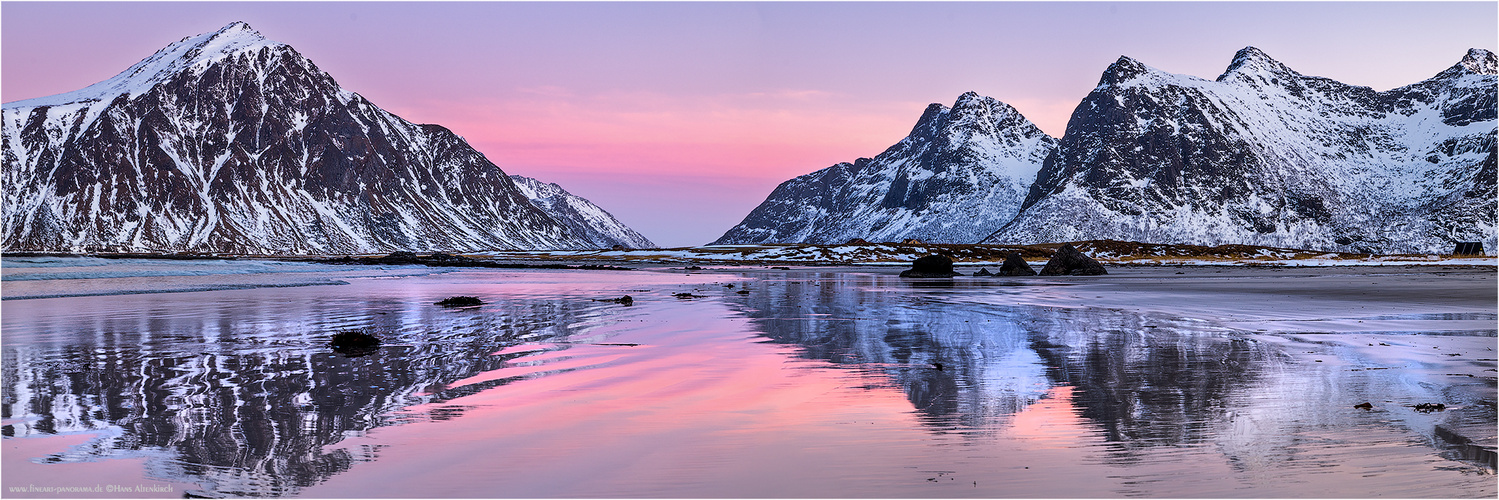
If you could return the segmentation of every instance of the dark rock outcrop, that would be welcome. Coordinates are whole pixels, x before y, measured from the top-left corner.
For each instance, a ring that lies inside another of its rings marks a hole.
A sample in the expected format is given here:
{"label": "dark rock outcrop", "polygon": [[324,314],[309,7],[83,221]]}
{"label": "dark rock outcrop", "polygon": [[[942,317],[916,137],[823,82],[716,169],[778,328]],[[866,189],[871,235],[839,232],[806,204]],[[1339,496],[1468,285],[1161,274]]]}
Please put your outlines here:
{"label": "dark rock outcrop", "polygon": [[953,262],[951,258],[941,255],[929,255],[915,260],[911,269],[902,272],[899,276],[909,278],[947,278],[963,274],[953,270]]}
{"label": "dark rock outcrop", "polygon": [[973,275],[977,277],[982,276],[986,277],[995,275],[987,270],[987,268],[982,268],[977,272]]}
{"label": "dark rock outcrop", "polygon": [[1056,252],[1044,267],[1039,274],[1043,276],[1082,275],[1103,275],[1107,273],[1103,266],[1095,260],[1083,254],[1070,244],[1064,244]]}
{"label": "dark rock outcrop", "polygon": [[1012,252],[1007,255],[1005,262],[1001,265],[998,276],[1034,276],[1038,274],[1021,256],[1019,252]]}

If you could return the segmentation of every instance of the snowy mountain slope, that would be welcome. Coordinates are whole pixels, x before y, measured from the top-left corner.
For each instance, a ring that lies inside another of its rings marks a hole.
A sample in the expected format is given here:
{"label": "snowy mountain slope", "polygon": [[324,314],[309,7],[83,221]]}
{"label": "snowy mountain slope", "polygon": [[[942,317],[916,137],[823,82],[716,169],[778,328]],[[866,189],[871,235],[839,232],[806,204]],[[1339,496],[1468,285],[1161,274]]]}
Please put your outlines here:
{"label": "snowy mountain slope", "polygon": [[1252,47],[1240,50],[1226,72],[1215,81],[1162,72],[1124,56],[1107,69],[1094,91],[1078,106],[1055,153],[1047,159],[1016,218],[984,241],[1009,244],[1105,239],[1213,245],[1230,243],[1357,252],[1450,252],[1455,241],[1481,241],[1495,249],[1495,55],[1487,50],[1471,49],[1461,62],[1426,81],[1384,92],[1299,74]]}
{"label": "snowy mountain slope", "polygon": [[0,217],[5,250],[272,253],[366,253],[392,251],[464,251],[515,248],[588,248],[594,245],[531,204],[502,170],[445,127],[409,123],[347,90],[289,46],[267,39],[238,21],[212,33],[182,39],[110,79],[74,92],[5,104],[0,120],[3,149],[4,210]]}
{"label": "snowy mountain slope", "polygon": [[656,248],[654,243],[617,220],[608,212],[587,200],[569,193],[556,183],[546,183],[525,176],[511,175],[510,177],[522,194],[536,206],[553,218],[568,227],[571,232],[589,242],[596,248],[611,248],[617,245],[633,249]]}
{"label": "snowy mountain slope", "polygon": [[842,243],[856,237],[871,241],[899,241],[910,237],[930,242],[971,243],[991,233],[1015,215],[1036,172],[1057,143],[1009,105],[971,92],[961,95],[950,109],[939,104],[930,104],[908,136],[873,159],[862,158],[853,163],[841,163],[782,183],[755,210],[713,244],[776,243]]}

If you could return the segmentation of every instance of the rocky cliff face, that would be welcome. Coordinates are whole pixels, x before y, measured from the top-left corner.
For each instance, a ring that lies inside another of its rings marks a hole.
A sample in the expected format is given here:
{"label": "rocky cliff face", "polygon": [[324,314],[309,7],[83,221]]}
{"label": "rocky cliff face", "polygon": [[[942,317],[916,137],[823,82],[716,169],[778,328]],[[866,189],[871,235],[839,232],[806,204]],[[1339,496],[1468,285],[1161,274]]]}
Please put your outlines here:
{"label": "rocky cliff face", "polygon": [[872,159],[862,158],[852,163],[842,163],[784,182],[741,222],[714,243],[843,243],[856,237],[871,241],[898,241],[912,237],[927,242],[972,243],[993,232],[1015,215],[1035,174],[1057,143],[1007,104],[969,92],[960,96],[951,108],[936,104],[928,106],[909,136]]}
{"label": "rocky cliff face", "polygon": [[3,113],[4,210],[0,217],[6,251],[192,251],[267,254],[562,248],[592,248],[590,241],[534,206],[506,174],[454,133],[440,126],[411,124],[347,90],[289,46],[266,39],[242,22],[211,33],[182,39],[110,79],[71,93],[4,104]]}
{"label": "rocky cliff face", "polygon": [[1109,239],[1162,243],[1219,244],[1233,243],[1354,252],[1449,252],[1456,241],[1484,241],[1495,247],[1496,78],[1494,53],[1473,49],[1456,65],[1423,82],[1383,92],[1300,74],[1252,47],[1240,51],[1224,74],[1212,81],[1158,71],[1125,56],[1109,67],[1092,93],[1077,108],[1055,153],[1047,158],[1018,215],[985,242],[1024,243]]}

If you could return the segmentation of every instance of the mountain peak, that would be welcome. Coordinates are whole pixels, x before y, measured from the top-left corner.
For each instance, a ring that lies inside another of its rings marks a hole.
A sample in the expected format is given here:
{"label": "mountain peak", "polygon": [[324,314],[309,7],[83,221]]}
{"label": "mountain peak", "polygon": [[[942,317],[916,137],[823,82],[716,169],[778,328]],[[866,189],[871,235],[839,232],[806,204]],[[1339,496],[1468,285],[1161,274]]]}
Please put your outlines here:
{"label": "mountain peak", "polygon": [[228,33],[238,33],[240,32],[253,34],[259,37],[259,33],[243,21],[234,21],[220,29],[217,33],[222,35]]}
{"label": "mountain peak", "polygon": [[952,109],[955,111],[963,110],[964,111],[990,108],[996,100],[990,97],[983,96],[973,91],[969,91],[960,95],[954,103]]}
{"label": "mountain peak", "polygon": [[1499,70],[1496,70],[1496,55],[1489,50],[1477,48],[1470,48],[1462,60],[1459,65],[1475,74],[1494,75],[1499,74]]}
{"label": "mountain peak", "polygon": [[[235,21],[214,32],[186,38],[182,41],[166,48],[162,52],[175,53],[181,58],[191,59],[191,63],[195,64],[206,61],[217,60],[225,56],[243,51],[257,49],[265,46],[281,44],[269,40],[243,21]],[[190,49],[180,53],[171,49],[179,45],[187,45]]]}
{"label": "mountain peak", "polygon": [[1150,72],[1152,69],[1137,60],[1130,57],[1121,55],[1118,60],[1110,65],[1105,71],[1100,80],[1099,86],[1110,85],[1116,85],[1125,82],[1143,74]]}
{"label": "mountain peak", "polygon": [[198,39],[202,45],[213,44],[215,43],[229,45],[236,43],[252,43],[266,41],[264,36],[244,21],[234,21],[214,32],[183,38],[179,43]]}
{"label": "mountain peak", "polygon": [[187,37],[167,46],[115,76],[106,80],[73,92],[9,103],[6,107],[19,106],[30,107],[59,105],[91,101],[108,102],[123,94],[138,95],[179,73],[192,70],[201,70],[214,63],[243,52],[284,45],[267,39],[243,21],[235,21],[214,32]]}
{"label": "mountain peak", "polygon": [[1243,74],[1279,75],[1295,76],[1300,74],[1274,59],[1258,48],[1250,46],[1238,51],[1224,74],[1219,77],[1220,81],[1230,74],[1238,73]]}

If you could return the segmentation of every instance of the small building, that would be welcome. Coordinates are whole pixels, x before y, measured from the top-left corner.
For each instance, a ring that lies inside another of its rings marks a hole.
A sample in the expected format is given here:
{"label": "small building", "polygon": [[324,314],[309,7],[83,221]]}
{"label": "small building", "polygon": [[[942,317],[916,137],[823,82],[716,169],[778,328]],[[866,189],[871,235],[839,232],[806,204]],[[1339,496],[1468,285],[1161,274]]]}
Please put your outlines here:
{"label": "small building", "polygon": [[1454,250],[1452,254],[1456,256],[1463,255],[1484,255],[1484,251],[1482,242],[1457,242]]}

